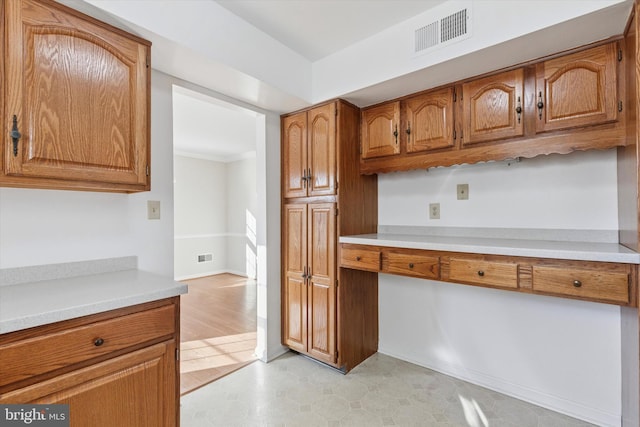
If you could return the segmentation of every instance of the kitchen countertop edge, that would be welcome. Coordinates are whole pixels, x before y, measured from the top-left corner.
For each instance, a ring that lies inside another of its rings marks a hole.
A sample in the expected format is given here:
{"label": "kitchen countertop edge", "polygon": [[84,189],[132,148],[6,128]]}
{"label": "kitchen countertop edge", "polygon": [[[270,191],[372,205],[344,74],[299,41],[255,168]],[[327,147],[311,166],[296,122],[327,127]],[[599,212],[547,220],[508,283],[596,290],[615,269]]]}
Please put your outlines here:
{"label": "kitchen countertop edge", "polygon": [[139,270],[121,271],[33,282],[0,287],[0,335],[21,330],[140,304],[177,296],[186,293],[188,289],[186,285],[164,276]]}
{"label": "kitchen countertop edge", "polygon": [[526,257],[559,259],[585,261],[610,262],[633,264],[640,264],[640,254],[616,243],[586,242],[571,242],[469,237],[449,236],[410,235],[378,233],[372,234],[342,236],[338,239],[340,243],[399,248],[430,250],[438,251]]}

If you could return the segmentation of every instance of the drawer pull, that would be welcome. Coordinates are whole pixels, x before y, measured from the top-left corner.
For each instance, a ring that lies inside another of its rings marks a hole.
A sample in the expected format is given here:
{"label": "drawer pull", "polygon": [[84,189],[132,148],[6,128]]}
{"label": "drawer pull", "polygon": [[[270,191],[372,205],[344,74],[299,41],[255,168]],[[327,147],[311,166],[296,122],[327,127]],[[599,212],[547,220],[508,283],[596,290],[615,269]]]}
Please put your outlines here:
{"label": "drawer pull", "polygon": [[356,256],[356,261],[361,261],[361,257],[360,256]]}
{"label": "drawer pull", "polygon": [[483,277],[485,273],[484,272],[483,270],[480,270],[477,272],[478,276]]}
{"label": "drawer pull", "polygon": [[414,264],[413,263],[409,263],[408,266],[409,268],[413,269],[414,268]]}
{"label": "drawer pull", "polygon": [[573,286],[577,288],[581,287],[582,285],[581,281],[579,280],[574,280],[573,282]]}
{"label": "drawer pull", "polygon": [[104,339],[100,338],[98,338],[94,340],[94,344],[97,348],[98,347],[104,344]]}

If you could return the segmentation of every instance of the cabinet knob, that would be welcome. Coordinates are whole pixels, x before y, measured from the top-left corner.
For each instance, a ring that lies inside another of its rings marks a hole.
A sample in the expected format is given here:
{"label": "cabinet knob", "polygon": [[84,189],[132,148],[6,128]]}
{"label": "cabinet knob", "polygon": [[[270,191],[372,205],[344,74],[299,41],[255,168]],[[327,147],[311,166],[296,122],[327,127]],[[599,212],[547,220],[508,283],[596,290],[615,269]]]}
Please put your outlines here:
{"label": "cabinet knob", "polygon": [[356,261],[361,261],[361,257],[360,256],[356,256]]}
{"label": "cabinet knob", "polygon": [[412,263],[410,263],[408,264],[409,268],[413,269],[414,268],[414,264]]}
{"label": "cabinet knob", "polygon": [[97,347],[98,347],[104,344],[104,339],[100,338],[96,338],[94,341],[94,345]]}
{"label": "cabinet knob", "polygon": [[577,288],[581,287],[582,285],[581,281],[579,280],[574,280],[573,282],[573,286]]}
{"label": "cabinet knob", "polygon": [[485,273],[483,272],[485,271],[480,270],[477,272],[478,276],[483,277]]}

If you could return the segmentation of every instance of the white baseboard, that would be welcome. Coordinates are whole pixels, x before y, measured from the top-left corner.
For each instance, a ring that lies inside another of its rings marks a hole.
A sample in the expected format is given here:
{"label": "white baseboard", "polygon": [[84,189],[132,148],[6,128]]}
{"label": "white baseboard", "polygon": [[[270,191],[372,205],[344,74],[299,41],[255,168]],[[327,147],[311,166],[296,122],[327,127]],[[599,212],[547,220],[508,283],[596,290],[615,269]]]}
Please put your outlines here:
{"label": "white baseboard", "polygon": [[246,272],[242,272],[231,270],[218,270],[214,271],[209,271],[190,275],[180,276],[174,278],[175,281],[180,281],[193,279],[226,273],[240,276],[247,277]]}
{"label": "white baseboard", "polygon": [[621,415],[602,411],[571,400],[556,396],[496,377],[462,367],[433,361],[416,360],[409,356],[396,353],[380,347],[377,352],[405,361],[490,389],[556,412],[560,413],[604,427],[621,427]]}

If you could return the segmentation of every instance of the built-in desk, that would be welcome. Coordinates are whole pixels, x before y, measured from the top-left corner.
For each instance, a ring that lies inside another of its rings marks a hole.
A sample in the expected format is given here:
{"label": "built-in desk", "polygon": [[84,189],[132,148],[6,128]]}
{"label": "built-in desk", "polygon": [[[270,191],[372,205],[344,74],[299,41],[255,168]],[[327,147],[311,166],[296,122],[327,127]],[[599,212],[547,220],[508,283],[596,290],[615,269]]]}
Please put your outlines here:
{"label": "built-in desk", "polygon": [[[513,232],[497,233],[499,237],[488,237],[486,233],[473,236],[464,236],[459,233],[421,232],[413,234],[383,233],[340,237],[340,266],[344,268],[399,275],[477,286],[496,288],[520,292],[550,295],[633,307],[637,306],[637,277],[640,254],[616,243],[604,241],[575,241],[581,234],[562,231],[529,231],[524,238],[513,238]],[[529,238],[536,235],[546,238],[555,235],[565,240],[541,240]]]}

